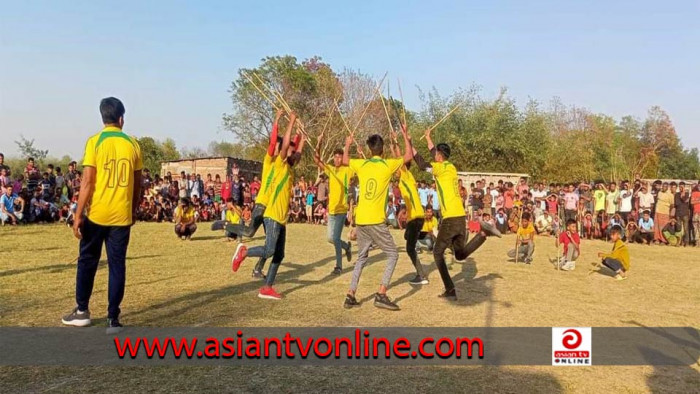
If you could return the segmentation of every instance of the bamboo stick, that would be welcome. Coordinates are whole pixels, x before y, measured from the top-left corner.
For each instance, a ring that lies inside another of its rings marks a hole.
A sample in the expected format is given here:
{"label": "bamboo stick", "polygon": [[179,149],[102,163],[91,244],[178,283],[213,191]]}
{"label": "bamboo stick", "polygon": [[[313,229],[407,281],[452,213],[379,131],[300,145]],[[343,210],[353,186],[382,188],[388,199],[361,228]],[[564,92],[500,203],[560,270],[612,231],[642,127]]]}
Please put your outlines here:
{"label": "bamboo stick", "polygon": [[405,105],[401,87],[400,81],[401,80],[397,78],[398,86],[402,107],[402,116],[403,124],[407,126],[405,110]]}
{"label": "bamboo stick", "polygon": [[[453,113],[459,108],[461,107],[462,103],[461,103],[457,105],[444,116],[439,121],[429,128],[427,129],[431,131],[433,130],[442,123]],[[419,139],[421,140],[425,138],[425,134]]]}

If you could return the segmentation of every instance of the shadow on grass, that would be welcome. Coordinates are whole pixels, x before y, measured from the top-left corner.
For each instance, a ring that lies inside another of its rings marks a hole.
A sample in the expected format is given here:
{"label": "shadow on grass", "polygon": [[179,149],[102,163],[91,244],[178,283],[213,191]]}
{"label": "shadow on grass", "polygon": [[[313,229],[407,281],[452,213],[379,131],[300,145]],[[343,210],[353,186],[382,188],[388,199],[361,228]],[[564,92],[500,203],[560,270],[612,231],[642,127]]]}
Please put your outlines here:
{"label": "shadow on grass", "polygon": [[55,390],[66,392],[85,391],[85,381],[90,381],[90,391],[133,391],[135,382],[139,382],[139,389],[143,391],[168,392],[251,392],[270,391],[293,392],[400,392],[404,393],[421,392],[466,392],[485,393],[514,392],[560,393],[566,390],[554,375],[544,372],[507,369],[503,368],[467,366],[449,367],[422,366],[408,367],[397,366],[385,367],[345,366],[340,367],[316,366],[275,367],[231,366],[205,367],[181,367],[177,366],[159,367],[89,367],[0,367],[0,377],[7,392],[41,392]]}
{"label": "shadow on grass", "polygon": [[[46,273],[59,273],[68,270],[74,270],[78,267],[76,261],[69,263],[61,263],[37,267],[26,268],[22,269],[13,269],[4,271],[0,271],[0,277],[24,274],[24,273],[28,273],[46,271]],[[102,267],[107,264],[107,260],[100,260],[98,267]]]}

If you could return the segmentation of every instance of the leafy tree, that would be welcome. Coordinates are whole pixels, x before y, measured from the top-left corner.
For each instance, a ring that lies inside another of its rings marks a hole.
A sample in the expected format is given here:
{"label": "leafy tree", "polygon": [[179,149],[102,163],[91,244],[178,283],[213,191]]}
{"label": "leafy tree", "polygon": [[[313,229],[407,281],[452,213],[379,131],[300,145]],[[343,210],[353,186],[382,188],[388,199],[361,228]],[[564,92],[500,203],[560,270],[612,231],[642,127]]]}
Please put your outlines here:
{"label": "leafy tree", "polygon": [[33,157],[37,162],[41,162],[47,157],[49,150],[42,150],[34,146],[35,139],[28,140],[22,135],[20,135],[20,139],[15,142],[22,157]]}

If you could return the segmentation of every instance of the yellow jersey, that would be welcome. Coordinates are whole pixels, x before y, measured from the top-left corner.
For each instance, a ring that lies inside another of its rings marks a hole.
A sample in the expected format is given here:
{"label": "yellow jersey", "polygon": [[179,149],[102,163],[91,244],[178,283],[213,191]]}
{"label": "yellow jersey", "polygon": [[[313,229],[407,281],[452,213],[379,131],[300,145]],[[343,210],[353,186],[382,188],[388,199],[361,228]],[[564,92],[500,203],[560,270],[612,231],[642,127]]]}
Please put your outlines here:
{"label": "yellow jersey", "polygon": [[128,226],[132,224],[132,206],[134,187],[134,172],[143,169],[142,157],[140,147],[136,139],[129,136],[117,127],[105,127],[102,131],[89,138],[86,144],[83,161],[83,165],[96,168],[95,189],[86,214],[89,220],[99,225],[108,226]]}
{"label": "yellow jersey", "polygon": [[399,188],[406,206],[407,222],[417,218],[424,218],[424,212],[417,189],[417,183],[412,173],[405,166],[401,166],[400,173]]}
{"label": "yellow jersey", "polygon": [[287,161],[278,156],[275,160],[272,167],[271,172],[275,176],[270,186],[269,199],[266,205],[266,209],[263,216],[271,219],[283,225],[287,224],[291,195],[292,197],[292,186],[294,178],[293,170]]}
{"label": "yellow jersey", "polygon": [[393,174],[404,164],[402,159],[383,159],[377,155],[369,159],[351,159],[349,165],[350,169],[357,174],[359,182],[359,190],[358,203],[356,211],[356,225],[377,225],[385,222],[386,214],[386,206],[387,202],[389,185]]}
{"label": "yellow jersey", "polygon": [[234,224],[238,224],[242,221],[238,213],[235,209],[227,209],[226,212],[225,218],[227,222]]}
{"label": "yellow jersey", "polygon": [[530,239],[531,234],[534,241],[534,237],[536,233],[535,229],[532,223],[528,223],[528,227],[524,228],[520,225],[517,230],[517,235],[518,239],[522,240],[525,239]]}
{"label": "yellow jersey", "polygon": [[261,178],[261,182],[260,189],[257,195],[255,202],[256,204],[267,205],[269,198],[269,194],[272,189],[272,183],[274,179],[275,174],[274,167],[274,162],[273,157],[266,153],[263,162]]}
{"label": "yellow jersey", "polygon": [[433,175],[435,179],[439,197],[440,211],[443,218],[461,217],[465,217],[465,212],[459,192],[458,177],[456,167],[451,163],[447,161],[435,162],[431,163]]}
{"label": "yellow jersey", "polygon": [[348,190],[350,179],[352,176],[352,172],[348,166],[342,166],[337,168],[333,166],[324,165],[324,172],[329,178],[329,188],[328,211],[328,215],[344,214],[348,212]]}
{"label": "yellow jersey", "polygon": [[182,206],[178,206],[175,211],[174,214],[175,217],[180,219],[180,222],[187,223],[193,222],[193,220],[195,216],[195,211],[194,207],[190,206],[189,206],[185,209],[182,208]]}
{"label": "yellow jersey", "polygon": [[436,218],[432,216],[431,220],[425,219],[421,232],[432,233],[434,229],[438,226],[438,222]]}

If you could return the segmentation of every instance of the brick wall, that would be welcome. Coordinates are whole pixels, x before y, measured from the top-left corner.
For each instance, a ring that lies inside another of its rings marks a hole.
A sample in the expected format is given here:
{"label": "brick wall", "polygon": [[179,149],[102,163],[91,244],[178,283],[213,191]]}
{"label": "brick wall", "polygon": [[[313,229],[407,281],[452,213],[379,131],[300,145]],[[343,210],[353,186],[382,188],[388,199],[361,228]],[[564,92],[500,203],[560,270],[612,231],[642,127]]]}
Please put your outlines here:
{"label": "brick wall", "polygon": [[183,160],[161,163],[161,176],[165,176],[169,171],[174,179],[178,179],[182,170],[188,174],[193,173],[201,175],[202,179],[206,179],[207,174],[211,174],[213,179],[218,174],[222,180],[227,176],[225,175],[230,174],[234,163],[236,163],[240,169],[240,174],[246,177],[249,181],[255,176],[259,177],[262,170],[262,166],[261,162],[233,158],[222,157],[218,158],[206,158],[187,160]]}

